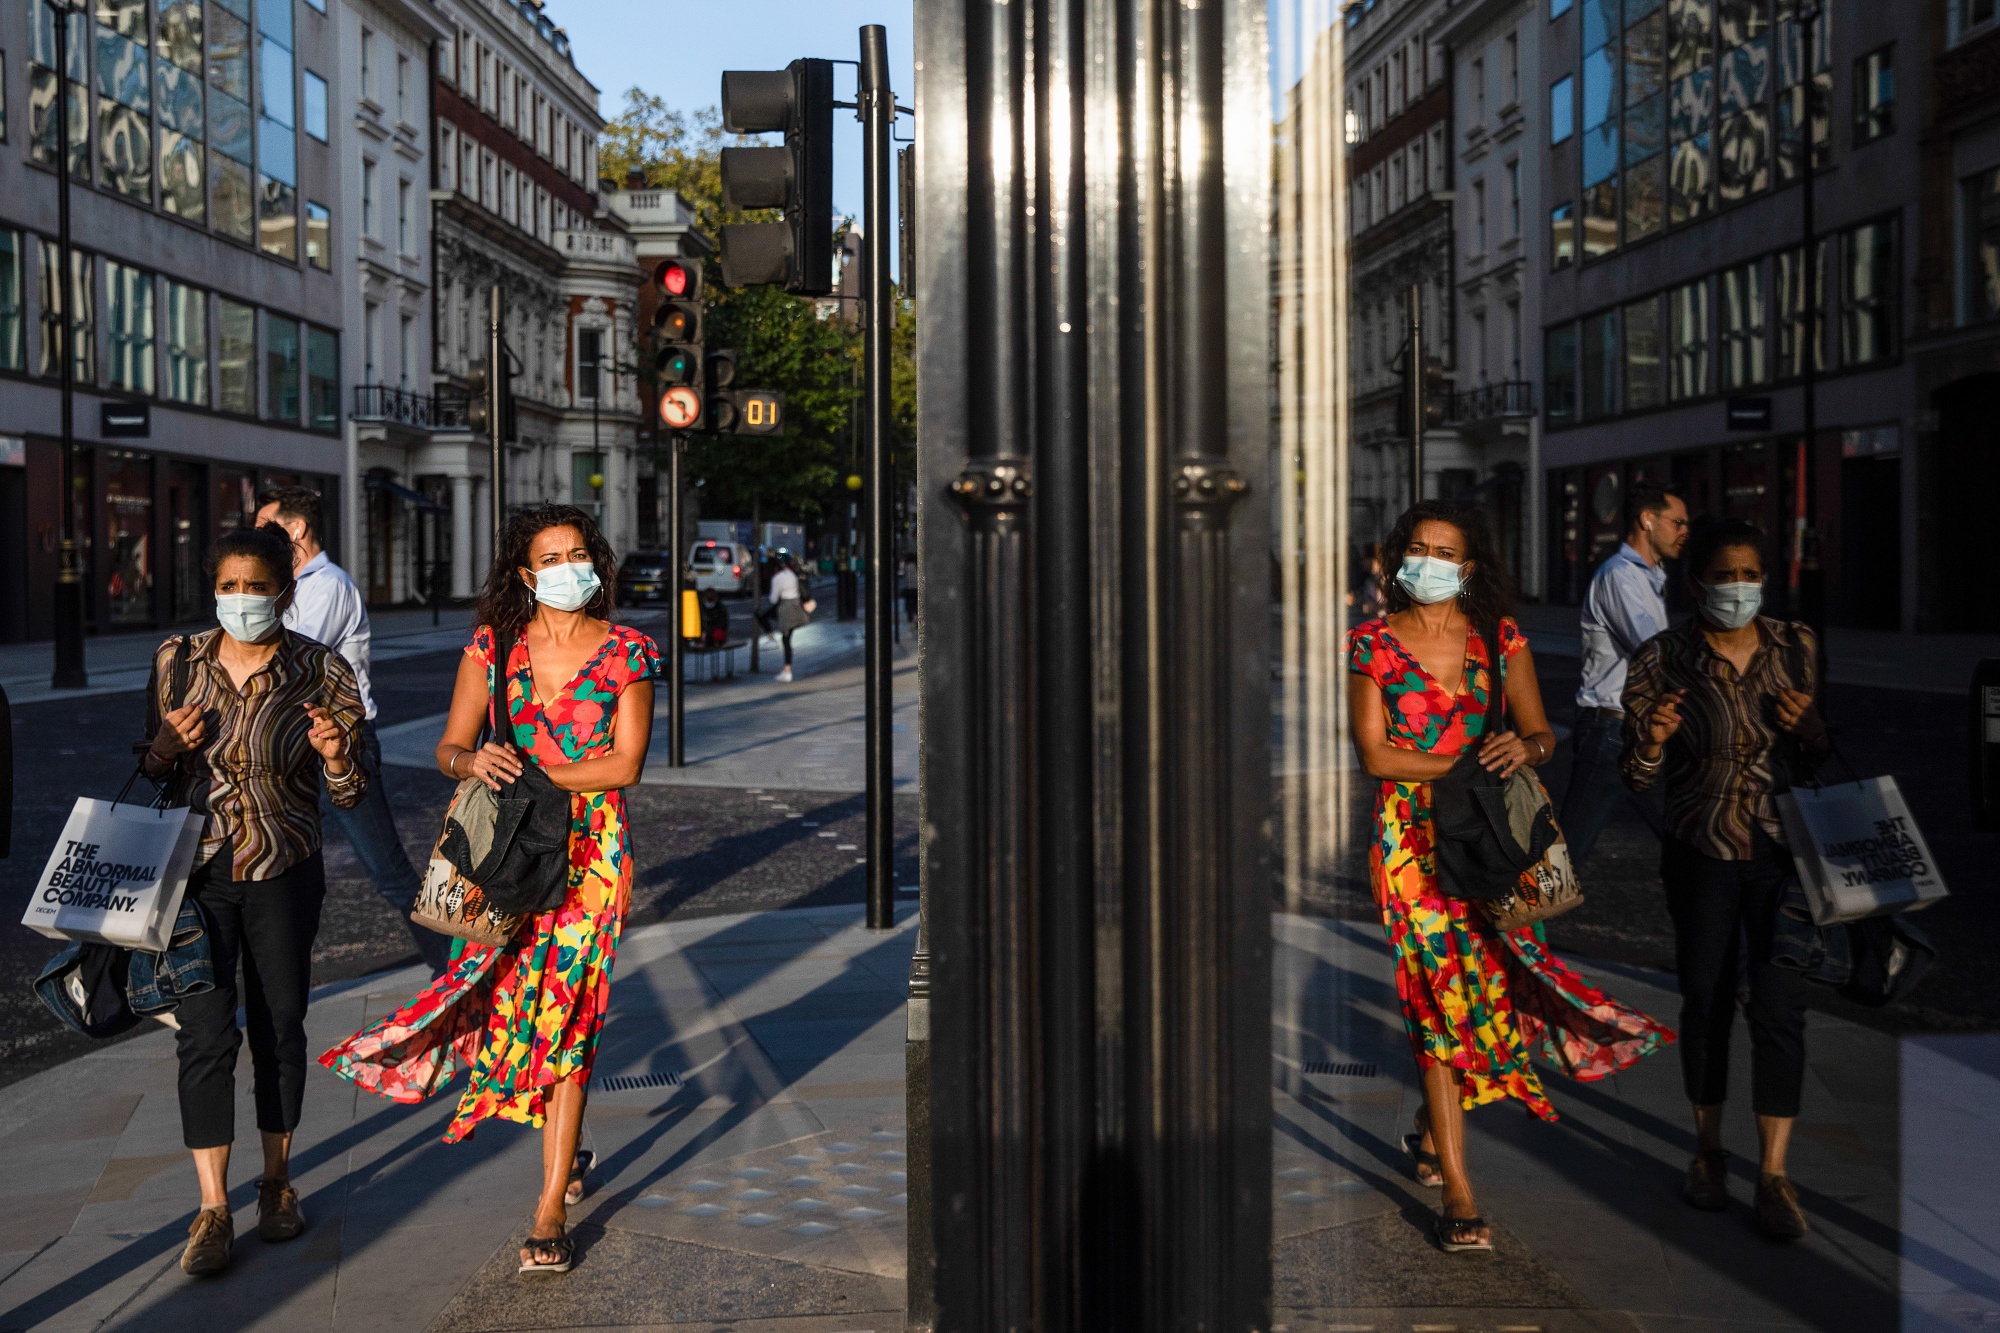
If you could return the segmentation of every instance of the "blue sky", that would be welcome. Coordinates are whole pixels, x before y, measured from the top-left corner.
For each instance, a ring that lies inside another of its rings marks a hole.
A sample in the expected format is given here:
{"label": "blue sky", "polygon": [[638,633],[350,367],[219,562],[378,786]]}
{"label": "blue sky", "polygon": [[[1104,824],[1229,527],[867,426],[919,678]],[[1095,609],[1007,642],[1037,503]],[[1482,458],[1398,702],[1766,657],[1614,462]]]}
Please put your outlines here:
{"label": "blue sky", "polygon": [[[677,108],[690,111],[719,104],[720,75],[727,69],[777,69],[802,56],[857,60],[859,27],[878,22],[887,28],[892,84],[901,105],[913,105],[912,0],[632,0],[549,0],[547,12],[570,36],[575,64],[601,90],[600,109],[609,119],[623,108],[626,90],[637,85]],[[861,210],[861,133],[851,112],[835,110],[835,210],[858,216]],[[853,100],[855,70],[850,66],[835,66],[836,98]],[[913,133],[913,119],[901,117],[899,134]]]}

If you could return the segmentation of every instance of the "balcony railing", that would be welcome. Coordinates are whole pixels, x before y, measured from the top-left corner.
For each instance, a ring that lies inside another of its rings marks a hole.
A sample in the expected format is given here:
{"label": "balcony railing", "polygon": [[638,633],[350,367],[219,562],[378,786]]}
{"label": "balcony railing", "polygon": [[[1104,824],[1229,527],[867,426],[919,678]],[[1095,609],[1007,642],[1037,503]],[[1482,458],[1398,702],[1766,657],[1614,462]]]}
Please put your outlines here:
{"label": "balcony railing", "polygon": [[1506,418],[1528,417],[1534,415],[1533,384],[1525,381],[1505,381],[1481,386],[1452,395],[1451,420],[1461,423],[1471,423]]}
{"label": "balcony railing", "polygon": [[360,385],[354,387],[353,419],[360,421],[385,421],[427,430],[463,430],[469,428],[469,400],[465,391],[447,386],[439,388],[434,395],[426,395],[384,385]]}

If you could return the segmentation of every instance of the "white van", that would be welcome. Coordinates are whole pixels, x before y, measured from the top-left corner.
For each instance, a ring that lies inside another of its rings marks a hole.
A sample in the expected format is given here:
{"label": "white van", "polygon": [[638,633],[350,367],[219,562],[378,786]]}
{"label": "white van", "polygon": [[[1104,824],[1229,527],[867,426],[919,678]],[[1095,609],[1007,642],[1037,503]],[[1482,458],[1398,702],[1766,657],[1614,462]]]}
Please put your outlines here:
{"label": "white van", "polygon": [[714,589],[727,594],[750,593],[754,576],[750,548],[726,541],[702,540],[691,546],[689,562],[692,569],[694,587],[698,590]]}

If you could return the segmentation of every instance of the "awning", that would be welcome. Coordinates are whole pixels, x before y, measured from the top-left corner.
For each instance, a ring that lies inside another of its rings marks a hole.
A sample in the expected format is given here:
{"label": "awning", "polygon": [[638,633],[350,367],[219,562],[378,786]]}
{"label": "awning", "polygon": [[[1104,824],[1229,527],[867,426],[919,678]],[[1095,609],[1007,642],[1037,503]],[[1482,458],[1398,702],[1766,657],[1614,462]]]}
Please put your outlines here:
{"label": "awning", "polygon": [[365,478],[365,488],[389,493],[421,510],[444,512],[447,507],[423,493],[384,477],[370,475]]}

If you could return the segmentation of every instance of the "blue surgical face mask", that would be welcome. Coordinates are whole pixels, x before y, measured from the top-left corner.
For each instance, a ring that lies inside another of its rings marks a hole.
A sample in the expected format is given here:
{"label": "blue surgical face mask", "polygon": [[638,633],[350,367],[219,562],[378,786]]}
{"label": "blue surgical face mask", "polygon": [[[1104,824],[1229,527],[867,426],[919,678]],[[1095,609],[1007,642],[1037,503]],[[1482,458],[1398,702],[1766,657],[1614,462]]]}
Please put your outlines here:
{"label": "blue surgical face mask", "polygon": [[588,562],[574,562],[543,569],[536,573],[534,595],[538,602],[560,611],[576,611],[587,605],[598,592],[601,582],[592,564]]}
{"label": "blue surgical face mask", "polygon": [[230,636],[243,643],[258,643],[270,635],[280,622],[280,616],[276,608],[280,598],[248,594],[218,594],[215,598],[218,622]]}
{"label": "blue surgical face mask", "polygon": [[1720,628],[1732,630],[1741,628],[1754,619],[1761,608],[1762,582],[1706,584],[1700,609],[1704,617]]}
{"label": "blue surgical face mask", "polygon": [[1463,588],[1463,566],[1439,558],[1427,556],[1407,556],[1396,574],[1397,581],[1416,603],[1428,605],[1446,601],[1459,595]]}

